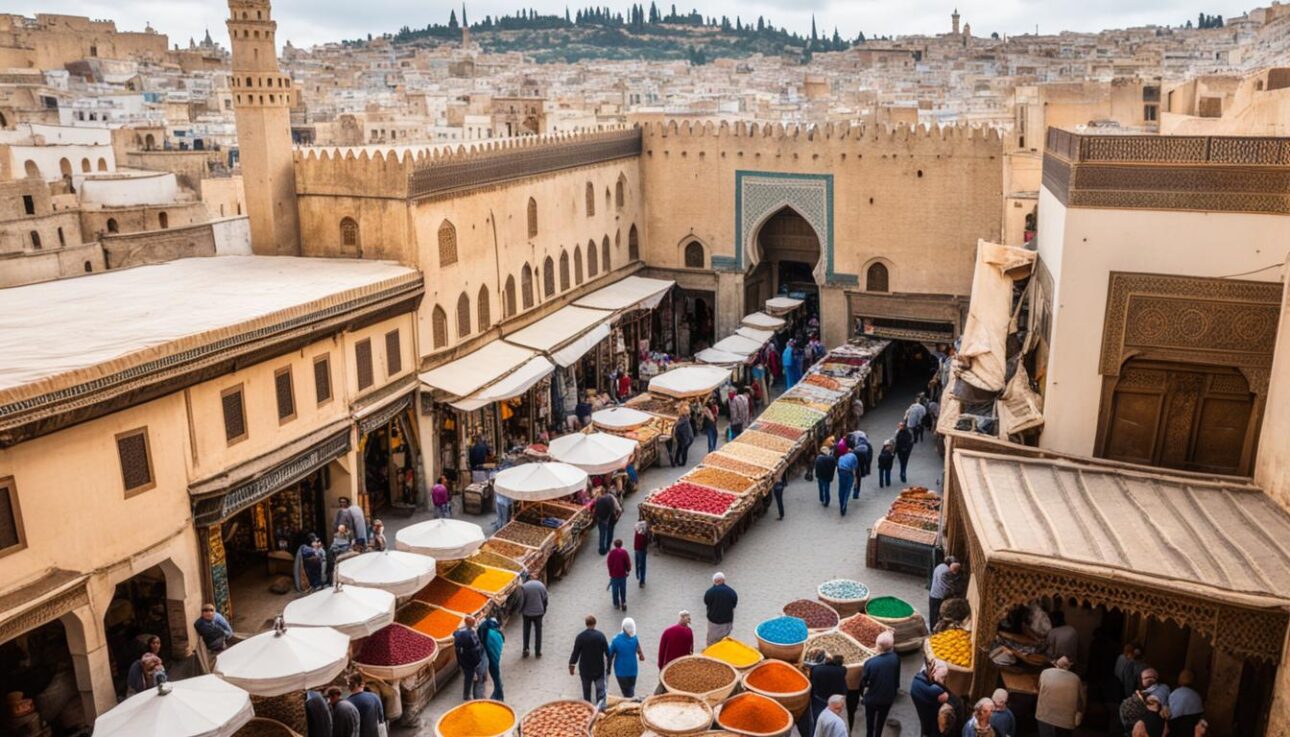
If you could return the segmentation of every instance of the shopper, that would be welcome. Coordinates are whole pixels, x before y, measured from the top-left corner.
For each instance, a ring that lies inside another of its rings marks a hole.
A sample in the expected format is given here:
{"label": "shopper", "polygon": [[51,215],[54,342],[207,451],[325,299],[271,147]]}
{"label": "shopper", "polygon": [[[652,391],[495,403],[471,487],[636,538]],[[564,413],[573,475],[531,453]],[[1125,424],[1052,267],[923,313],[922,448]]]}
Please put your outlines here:
{"label": "shopper", "polygon": [[716,411],[712,403],[708,403],[702,407],[702,424],[701,429],[707,439],[707,452],[712,452],[716,449],[718,442],[717,417]]}
{"label": "shopper", "polygon": [[811,714],[814,721],[827,709],[828,701],[833,697],[840,697],[845,705],[847,689],[846,678],[846,671],[842,655],[831,655],[818,648],[808,654],[806,661],[809,666],[809,680],[811,684]]}
{"label": "shopper", "polygon": [[460,627],[453,633],[453,642],[456,658],[463,677],[463,700],[483,699],[484,679],[486,672],[486,653],[476,631],[476,619],[472,616],[467,616]]}
{"label": "shopper", "polygon": [[826,707],[819,715],[815,723],[814,737],[849,737],[850,733],[846,723],[840,716],[845,705],[845,695],[833,695],[828,698]]}
{"label": "shopper", "polygon": [[904,424],[910,429],[913,442],[916,443],[922,440],[923,432],[923,422],[927,411],[925,406],[920,401],[914,401],[906,411],[904,418]]}
{"label": "shopper", "polygon": [[343,698],[343,693],[341,688],[337,686],[332,686],[327,689],[326,694],[331,707],[332,737],[360,737],[361,716],[354,704]]}
{"label": "shopper", "polygon": [[994,708],[994,701],[990,698],[982,698],[976,702],[971,718],[969,718],[962,731],[962,737],[998,737],[994,732],[992,720]]}
{"label": "shopper", "polygon": [[823,507],[828,507],[831,501],[830,490],[834,477],[837,464],[837,460],[827,446],[822,446],[815,460],[814,471],[819,491],[819,500]]}
{"label": "shopper", "polygon": [[644,662],[644,654],[637,635],[636,624],[632,618],[628,617],[622,620],[621,631],[614,637],[609,647],[609,671],[614,674],[624,698],[635,698],[635,686],[638,674],[638,662]]}
{"label": "shopper", "polygon": [[912,435],[906,424],[907,423],[900,422],[895,438],[895,452],[899,461],[900,469],[900,477],[903,484],[907,482],[906,472],[909,459],[914,443]]}
{"label": "shopper", "polygon": [[1009,692],[1002,688],[994,690],[992,697],[994,710],[990,720],[991,725],[994,730],[995,737],[1017,737],[1017,721],[1015,716],[1008,706]]}
{"label": "shopper", "polygon": [[1183,670],[1178,674],[1177,687],[1170,693],[1167,703],[1169,717],[1168,732],[1176,737],[1192,737],[1204,711],[1202,696],[1192,687],[1195,679],[1192,670]]}
{"label": "shopper", "polygon": [[892,485],[891,476],[892,469],[895,461],[895,454],[894,443],[891,439],[884,442],[884,443],[878,455],[877,463],[880,488],[888,487]]}
{"label": "shopper", "polygon": [[606,563],[610,579],[609,589],[610,588],[614,608],[625,611],[627,607],[627,592],[626,583],[627,577],[631,570],[631,559],[628,553],[623,547],[623,541],[615,538],[612,549],[607,556]]}
{"label": "shopper", "polygon": [[859,481],[857,477],[859,462],[854,452],[847,451],[838,458],[837,467],[839,506],[841,516],[846,517],[848,502],[852,495],[852,487],[854,483],[856,497],[858,498],[859,488]]}
{"label": "shopper", "polygon": [[432,488],[431,492],[432,502],[436,511],[437,518],[442,519],[446,519],[451,517],[451,494],[448,487],[448,480],[446,476],[440,476],[438,481]]}
{"label": "shopper", "polygon": [[326,697],[320,692],[316,690],[307,690],[305,698],[306,737],[332,737],[333,726],[331,709]]}
{"label": "shopper", "polygon": [[568,665],[570,675],[579,674],[582,687],[583,699],[596,705],[605,699],[606,689],[605,680],[608,663],[609,646],[605,636],[596,627],[596,619],[592,614],[585,617],[585,629],[576,637]]}
{"label": "shopper", "polygon": [[687,409],[682,411],[676,423],[674,431],[675,441],[675,455],[673,465],[683,467],[688,464],[688,451],[694,439],[694,431],[689,411]]}
{"label": "shopper", "polygon": [[1061,657],[1050,667],[1040,673],[1035,715],[1041,737],[1066,737],[1072,733],[1085,709],[1085,697],[1084,688],[1079,676],[1071,671],[1072,663],[1067,657]]}
{"label": "shopper", "polygon": [[942,603],[945,599],[960,595],[963,588],[963,583],[961,575],[962,565],[954,556],[947,556],[942,562],[934,568],[931,579],[929,591],[928,625],[934,629],[939,622],[940,610]]}
{"label": "shopper", "polygon": [[640,588],[644,588],[646,581],[646,571],[648,547],[651,537],[647,521],[639,520],[636,524],[634,530],[634,541],[633,546],[636,577]]}
{"label": "shopper", "polygon": [[202,608],[200,617],[194,624],[194,628],[209,652],[220,652],[227,648],[234,633],[226,618],[215,610],[215,606],[211,603],[205,603]]}
{"label": "shopper", "polygon": [[520,588],[521,596],[520,610],[523,620],[522,658],[527,658],[530,651],[530,631],[534,630],[535,636],[534,643],[536,657],[542,657],[542,621],[548,607],[548,592],[544,584],[539,580],[531,577],[527,570],[521,574],[522,583]]}
{"label": "shopper", "polygon": [[496,618],[490,616],[481,623],[477,633],[487,657],[487,672],[493,683],[493,688],[490,699],[504,702],[504,690],[500,671],[501,667],[502,652],[505,640],[500,623]]}
{"label": "shopper", "polygon": [[621,506],[615,495],[607,490],[594,501],[593,508],[593,514],[598,528],[598,551],[600,555],[605,555],[609,552],[613,538],[615,524],[622,512]]}
{"label": "shopper", "polygon": [[368,549],[375,552],[385,551],[388,547],[383,522],[379,519],[374,519],[371,525],[368,542]]}
{"label": "shopper", "polygon": [[366,690],[363,675],[359,672],[354,672],[346,680],[350,693],[346,700],[353,704],[359,715],[359,737],[380,737],[380,725],[386,722],[383,702],[379,695]]}
{"label": "shopper", "polygon": [[694,639],[691,627],[691,613],[685,610],[680,610],[677,623],[664,630],[660,638],[657,666],[660,671],[670,662],[678,658],[693,654],[693,645]]}
{"label": "shopper", "polygon": [[883,630],[876,639],[877,654],[867,660],[862,668],[861,686],[866,725],[866,736],[871,737],[881,737],[884,726],[899,689],[900,679],[900,657],[894,651],[894,637],[891,630]]}
{"label": "shopper", "polygon": [[915,676],[910,684],[909,694],[919,720],[921,737],[932,737],[940,734],[938,719],[940,708],[949,701],[949,693],[943,682],[949,670],[944,661],[934,660],[929,662]]}
{"label": "shopper", "polygon": [[734,611],[738,603],[738,595],[727,583],[723,572],[718,572],[712,576],[712,585],[705,593],[703,600],[707,610],[708,627],[706,641],[709,646],[729,635],[733,628],[733,621]]}
{"label": "shopper", "polygon": [[337,511],[333,523],[334,528],[343,527],[352,534],[352,544],[356,546],[361,550],[366,544],[366,527],[365,518],[362,508],[352,504],[350,498],[342,496],[338,500],[340,507]]}
{"label": "shopper", "polygon": [[776,481],[772,487],[772,492],[775,503],[777,507],[778,514],[777,521],[782,521],[784,518],[784,506],[783,497],[786,486],[785,475],[781,475]]}

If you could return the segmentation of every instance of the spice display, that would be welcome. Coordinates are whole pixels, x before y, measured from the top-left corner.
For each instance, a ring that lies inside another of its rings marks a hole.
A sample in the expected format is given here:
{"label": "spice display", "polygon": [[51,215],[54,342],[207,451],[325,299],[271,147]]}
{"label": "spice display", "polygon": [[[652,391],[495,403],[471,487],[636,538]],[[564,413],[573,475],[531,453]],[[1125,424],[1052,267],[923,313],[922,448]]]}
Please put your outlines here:
{"label": "spice display", "polygon": [[808,429],[815,426],[823,418],[824,414],[798,404],[777,401],[768,406],[758,418],[766,421]]}
{"label": "spice display", "polygon": [[548,703],[538,707],[531,711],[521,720],[520,727],[521,734],[525,737],[585,737],[589,723],[595,714],[595,706],[587,702],[567,700]]}
{"label": "spice display", "polygon": [[840,389],[840,383],[835,379],[825,376],[821,374],[812,372],[803,377],[803,381],[809,384],[822,387],[827,389],[836,390]]}
{"label": "spice display", "polygon": [[739,435],[735,443],[752,445],[762,449],[782,454],[790,451],[797,445],[794,440],[770,433],[751,430],[747,430]]}
{"label": "spice display", "polygon": [[783,616],[767,620],[758,625],[756,632],[757,636],[767,642],[780,645],[792,645],[805,641],[809,634],[806,622],[799,618],[790,616]]}
{"label": "spice display", "polygon": [[521,522],[513,521],[506,525],[496,532],[494,536],[534,548],[541,548],[553,539],[553,533],[546,529]]}
{"label": "spice display", "polygon": [[868,587],[858,582],[847,579],[834,579],[820,585],[818,591],[822,596],[839,601],[853,601],[867,598],[869,594]]}
{"label": "spice display", "polygon": [[737,674],[726,664],[702,657],[688,657],[669,664],[662,676],[665,685],[675,690],[691,693],[701,694],[728,686],[737,678]]}
{"label": "spice display", "polygon": [[492,701],[478,700],[464,703],[446,712],[441,718],[437,726],[437,731],[445,737],[492,737],[509,731],[514,727],[515,721],[514,713],[508,706]]}
{"label": "spice display", "polygon": [[489,601],[487,596],[454,583],[444,578],[436,578],[419,592],[414,595],[414,599],[426,603],[438,606],[463,615],[473,615],[477,613],[487,605]]}
{"label": "spice display", "polygon": [[765,476],[769,473],[769,469],[757,465],[737,458],[718,450],[714,452],[706,454],[701,462],[703,466],[723,468],[751,478],[760,478]]}
{"label": "spice display", "polygon": [[353,659],[358,663],[379,666],[394,666],[415,663],[433,656],[437,647],[435,640],[401,625],[395,624],[383,628],[365,639],[359,652]]}
{"label": "spice display", "polygon": [[883,618],[894,619],[911,616],[915,611],[911,605],[896,597],[879,597],[869,601],[865,609],[869,615]]}
{"label": "spice display", "polygon": [[831,402],[820,401],[808,395],[796,394],[786,394],[776,400],[776,404],[781,405],[787,403],[803,407],[817,412],[823,415],[827,415],[832,408]]}
{"label": "spice display", "polygon": [[788,711],[771,699],[754,693],[744,693],[729,700],[722,705],[717,720],[722,727],[743,732],[765,734],[782,732],[790,727],[792,718]]}
{"label": "spice display", "polygon": [[798,668],[778,660],[771,660],[749,672],[746,681],[747,685],[768,693],[781,694],[797,693],[810,685],[809,680]]}
{"label": "spice display", "polygon": [[737,498],[733,495],[685,482],[679,482],[652,494],[646,501],[661,506],[703,513],[719,517],[724,515]]}
{"label": "spice display", "polygon": [[462,621],[462,616],[415,600],[399,608],[395,618],[397,622],[438,640],[448,637],[459,627]]}
{"label": "spice display", "polygon": [[485,541],[479,550],[493,553],[516,561],[523,560],[528,556],[532,554],[532,550],[521,545],[494,537]]}
{"label": "spice display", "polygon": [[971,668],[972,664],[971,637],[967,631],[955,628],[944,630],[931,636],[928,641],[935,656],[951,664],[964,668]]}
{"label": "spice display", "polygon": [[703,655],[722,661],[738,669],[746,668],[762,660],[762,655],[758,650],[734,638],[726,637],[703,650]]}
{"label": "spice display", "polygon": [[751,491],[756,486],[756,481],[729,470],[712,467],[700,466],[691,471],[680,479],[684,481],[732,493],[741,494]]}
{"label": "spice display", "polygon": [[836,627],[840,619],[837,612],[829,606],[816,601],[805,599],[798,599],[784,606],[783,611],[785,615],[802,619],[810,629],[822,629]]}
{"label": "spice display", "polygon": [[516,560],[488,551],[480,550],[471,556],[469,560],[476,563],[506,570],[518,573],[524,570],[524,566]]}
{"label": "spice display", "polygon": [[642,706],[641,713],[646,727],[653,728],[657,731],[685,734],[696,732],[705,729],[711,725],[712,717],[711,709],[699,698],[681,695],[651,696]]}
{"label": "spice display", "polygon": [[765,421],[760,418],[750,426],[749,430],[767,434],[775,435],[789,440],[797,441],[806,435],[806,430],[798,427]]}
{"label": "spice display", "polygon": [[860,645],[847,636],[836,632],[827,632],[810,637],[807,643],[807,649],[821,648],[831,656],[840,655],[844,658],[844,665],[852,665],[862,663],[871,654],[862,649]]}
{"label": "spice display", "polygon": [[608,714],[594,724],[593,737],[640,737],[645,731],[645,727],[638,714],[628,713],[621,713],[617,714]]}
{"label": "spice display", "polygon": [[496,593],[504,589],[516,579],[516,573],[487,567],[468,561],[462,561],[445,575],[448,580],[490,593]]}
{"label": "spice display", "polygon": [[739,438],[722,447],[721,452],[749,462],[767,469],[776,469],[785,463],[785,458],[783,454],[777,451],[769,450],[744,442]]}
{"label": "spice display", "polygon": [[859,614],[842,621],[839,626],[839,630],[855,639],[863,645],[872,649],[876,649],[876,639],[881,632],[892,629],[863,614]]}

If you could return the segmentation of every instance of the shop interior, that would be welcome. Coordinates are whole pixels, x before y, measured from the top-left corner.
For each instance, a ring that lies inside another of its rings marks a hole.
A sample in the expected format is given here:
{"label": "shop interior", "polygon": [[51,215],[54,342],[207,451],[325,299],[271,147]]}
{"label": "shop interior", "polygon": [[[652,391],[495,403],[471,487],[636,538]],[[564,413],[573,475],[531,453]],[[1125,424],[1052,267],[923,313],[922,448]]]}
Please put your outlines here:
{"label": "shop interior", "polygon": [[62,618],[42,625],[0,645],[0,693],[22,695],[18,703],[7,703],[5,712],[0,718],[0,737],[16,737],[35,734],[56,737],[88,734],[87,720],[80,693],[77,688],[73,662],[68,643],[68,637]]}
{"label": "shop interior", "polygon": [[147,650],[147,639],[154,635],[161,639],[162,647],[160,654],[164,662],[169,663],[173,651],[167,605],[167,586],[165,576],[160,566],[154,566],[117,585],[104,617],[104,625],[112,674],[118,697],[124,697],[129,666]]}
{"label": "shop interior", "polygon": [[418,483],[416,461],[418,450],[410,409],[398,413],[386,423],[362,435],[359,442],[359,454],[363,464],[362,477],[371,515],[378,515],[393,506],[407,508],[417,505]]}

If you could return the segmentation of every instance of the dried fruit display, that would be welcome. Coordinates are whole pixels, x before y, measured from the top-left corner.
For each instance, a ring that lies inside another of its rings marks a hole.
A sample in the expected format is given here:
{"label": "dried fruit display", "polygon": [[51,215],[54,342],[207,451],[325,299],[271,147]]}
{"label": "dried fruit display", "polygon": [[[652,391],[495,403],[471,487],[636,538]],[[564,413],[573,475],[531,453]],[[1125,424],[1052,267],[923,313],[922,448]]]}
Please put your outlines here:
{"label": "dried fruit display", "polygon": [[841,384],[835,379],[813,372],[808,374],[802,379],[806,383],[832,390],[838,390]]}
{"label": "dried fruit display", "polygon": [[947,629],[930,636],[929,643],[932,651],[935,656],[951,664],[964,668],[972,668],[971,634],[961,629]]}
{"label": "dried fruit display", "polygon": [[775,401],[758,417],[767,421],[808,429],[815,427],[824,418],[824,413],[813,410],[799,404]]}
{"label": "dried fruit display", "polygon": [[493,534],[495,537],[514,542],[534,548],[542,548],[554,543],[554,534],[550,531],[543,528],[517,521],[512,521]]}
{"label": "dried fruit display", "polygon": [[890,628],[863,614],[857,614],[842,621],[839,626],[839,630],[849,635],[866,647],[876,650],[876,640],[879,634],[884,631],[892,631]]}
{"label": "dried fruit display", "polygon": [[706,454],[701,462],[701,466],[713,466],[730,470],[751,478],[762,478],[769,474],[770,470],[726,454],[719,450],[714,452]]}
{"label": "dried fruit display", "polygon": [[716,517],[724,516],[736,500],[736,496],[705,487],[683,482],[679,482],[651,494],[645,501],[655,505],[712,515]]}
{"label": "dried fruit display", "polygon": [[819,602],[807,599],[799,599],[786,604],[783,609],[783,613],[787,616],[796,617],[805,621],[810,629],[825,629],[837,626],[839,622],[839,616],[833,608]]}
{"label": "dried fruit display", "polygon": [[748,443],[743,443],[738,439],[722,447],[720,452],[770,470],[779,469],[785,462],[785,457],[783,453],[765,449]]}
{"label": "dried fruit display", "polygon": [[843,655],[844,665],[854,665],[860,663],[872,655],[848,636],[835,632],[827,632],[812,636],[807,640],[806,647],[807,651],[817,648],[821,648],[830,655]]}
{"label": "dried fruit display", "polygon": [[750,429],[740,434],[734,443],[752,445],[756,447],[781,454],[787,453],[795,448],[797,444],[794,440]]}
{"label": "dried fruit display", "polygon": [[827,415],[834,407],[833,402],[819,401],[809,396],[785,394],[780,397],[776,400],[776,404],[793,406],[797,406],[815,411],[823,415]]}
{"label": "dried fruit display", "polygon": [[760,433],[771,434],[793,441],[799,441],[808,433],[805,429],[798,427],[765,421],[763,418],[760,418],[752,424],[749,429]]}
{"label": "dried fruit display", "polygon": [[505,540],[501,540],[494,537],[489,539],[481,546],[481,550],[488,551],[507,558],[518,561],[524,560],[526,556],[532,555],[533,551],[530,549]]}
{"label": "dried fruit display", "polygon": [[886,518],[880,518],[876,523],[874,529],[875,533],[880,536],[894,538],[924,545],[935,545],[938,537],[938,530],[931,530],[895,523]]}
{"label": "dried fruit display", "polygon": [[401,625],[392,624],[365,638],[359,652],[354,657],[355,663],[377,666],[393,666],[406,665],[428,659],[434,655],[437,647],[434,639]]}
{"label": "dried fruit display", "polygon": [[686,658],[670,664],[665,670],[662,677],[665,685],[674,690],[696,694],[701,694],[728,686],[737,678],[737,674],[729,665],[704,658]]}
{"label": "dried fruit display", "polygon": [[757,484],[756,480],[722,468],[699,466],[683,476],[678,480],[737,494],[744,494],[754,490]]}
{"label": "dried fruit display", "polygon": [[586,737],[588,726],[595,714],[595,706],[587,702],[566,700],[548,703],[533,709],[520,722],[520,732],[525,737]]}

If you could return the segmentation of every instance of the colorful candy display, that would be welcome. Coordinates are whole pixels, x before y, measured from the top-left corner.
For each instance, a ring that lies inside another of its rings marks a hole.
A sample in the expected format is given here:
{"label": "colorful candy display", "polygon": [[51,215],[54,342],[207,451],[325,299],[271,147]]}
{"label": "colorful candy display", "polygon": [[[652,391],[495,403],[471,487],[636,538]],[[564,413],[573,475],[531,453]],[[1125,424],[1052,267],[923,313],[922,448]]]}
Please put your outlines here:
{"label": "colorful candy display", "polygon": [[756,632],[757,636],[767,642],[779,645],[793,645],[805,641],[809,634],[806,622],[798,617],[782,616],[767,620],[758,625]]}
{"label": "colorful candy display", "polygon": [[869,593],[868,588],[859,582],[847,579],[834,579],[821,584],[818,590],[820,594],[831,599],[842,601],[851,601],[868,598]]}

